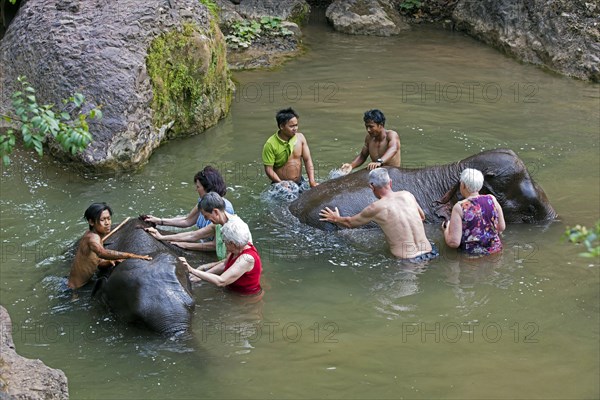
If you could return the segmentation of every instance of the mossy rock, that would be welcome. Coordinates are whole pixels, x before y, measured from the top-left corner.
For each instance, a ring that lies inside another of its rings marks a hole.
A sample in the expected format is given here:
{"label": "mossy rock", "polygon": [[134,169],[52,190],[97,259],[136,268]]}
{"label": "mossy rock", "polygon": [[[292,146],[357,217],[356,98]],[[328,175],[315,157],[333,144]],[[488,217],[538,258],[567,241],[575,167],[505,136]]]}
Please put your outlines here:
{"label": "mossy rock", "polygon": [[215,23],[211,23],[209,31],[188,23],[183,25],[183,28],[165,33],[154,39],[148,50],[147,67],[151,82],[153,93],[152,107],[154,112],[153,124],[158,129],[172,124],[167,136],[169,138],[196,134],[205,130],[227,114],[233,94],[233,83],[227,66],[225,41],[221,32]]}

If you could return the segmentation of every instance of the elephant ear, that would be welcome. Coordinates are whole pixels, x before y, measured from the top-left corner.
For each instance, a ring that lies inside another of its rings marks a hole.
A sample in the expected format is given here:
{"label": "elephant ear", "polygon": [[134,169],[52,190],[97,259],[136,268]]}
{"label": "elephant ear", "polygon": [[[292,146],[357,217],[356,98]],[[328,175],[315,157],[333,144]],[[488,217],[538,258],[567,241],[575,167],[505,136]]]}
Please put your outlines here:
{"label": "elephant ear", "polygon": [[483,186],[481,192],[483,194],[491,194],[495,196],[496,197],[498,197],[496,191],[495,193],[493,182],[497,175],[495,172],[487,171],[484,174],[484,181]]}
{"label": "elephant ear", "polygon": [[434,214],[440,218],[445,220],[449,220],[450,218],[453,205],[448,202],[443,204],[439,203],[436,206],[434,203]]}

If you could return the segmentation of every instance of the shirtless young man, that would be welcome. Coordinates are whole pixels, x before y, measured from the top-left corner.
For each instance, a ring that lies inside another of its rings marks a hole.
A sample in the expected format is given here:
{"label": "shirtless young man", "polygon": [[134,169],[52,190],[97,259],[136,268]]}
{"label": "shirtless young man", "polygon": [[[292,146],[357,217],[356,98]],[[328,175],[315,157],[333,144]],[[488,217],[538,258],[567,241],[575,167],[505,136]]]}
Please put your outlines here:
{"label": "shirtless young man", "polygon": [[340,216],[338,208],[332,210],[327,207],[320,211],[321,220],[335,223],[346,227],[353,228],[364,225],[372,221],[378,224],[383,231],[392,253],[397,258],[422,261],[436,257],[438,252],[427,239],[422,221],[426,218],[412,193],[405,191],[393,192],[391,186],[391,180],[386,170],[382,168],[376,168],[369,173],[369,184],[375,196],[379,199],[365,208],[357,215],[345,217]]}
{"label": "shirtless young man", "polygon": [[84,217],[88,222],[90,230],[85,233],[80,242],[72,265],[68,282],[68,287],[72,289],[76,289],[86,284],[93,276],[97,268],[108,268],[115,265],[115,261],[120,261],[124,259],[133,258],[148,260],[153,259],[146,255],[142,255],[105,249],[101,240],[111,231],[111,223],[112,209],[105,203],[94,203],[84,212]]}
{"label": "shirtless young man", "polygon": [[340,168],[343,173],[349,173],[355,168],[363,164],[370,155],[372,161],[366,166],[370,170],[384,166],[393,166],[400,167],[401,156],[400,153],[400,142],[399,135],[394,131],[385,129],[385,116],[379,109],[374,109],[365,112],[363,120],[364,120],[367,132],[364,145],[361,151],[351,163],[344,163]]}
{"label": "shirtless young man", "polygon": [[302,180],[302,160],[304,163],[305,169],[308,176],[310,187],[314,187],[318,185],[315,180],[313,163],[305,136],[298,131],[298,114],[291,108],[287,108],[279,111],[276,115],[276,119],[278,130],[266,142],[263,148],[262,154],[262,158],[266,175],[274,183],[279,183],[285,181],[290,181],[300,184]]}

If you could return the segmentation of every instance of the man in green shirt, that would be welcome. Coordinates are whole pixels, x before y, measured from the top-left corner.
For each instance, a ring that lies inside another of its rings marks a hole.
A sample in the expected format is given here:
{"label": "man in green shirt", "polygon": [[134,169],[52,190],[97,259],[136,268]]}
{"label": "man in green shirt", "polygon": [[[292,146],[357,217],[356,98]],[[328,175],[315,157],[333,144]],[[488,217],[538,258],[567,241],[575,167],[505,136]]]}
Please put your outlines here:
{"label": "man in green shirt", "polygon": [[291,108],[287,108],[279,111],[276,115],[276,120],[278,127],[278,131],[273,134],[266,142],[263,148],[262,157],[266,175],[274,183],[278,183],[286,181],[292,181],[299,185],[302,183],[302,160],[308,177],[310,188],[317,185],[314,175],[314,168],[309,149],[305,136],[298,131],[298,114]]}

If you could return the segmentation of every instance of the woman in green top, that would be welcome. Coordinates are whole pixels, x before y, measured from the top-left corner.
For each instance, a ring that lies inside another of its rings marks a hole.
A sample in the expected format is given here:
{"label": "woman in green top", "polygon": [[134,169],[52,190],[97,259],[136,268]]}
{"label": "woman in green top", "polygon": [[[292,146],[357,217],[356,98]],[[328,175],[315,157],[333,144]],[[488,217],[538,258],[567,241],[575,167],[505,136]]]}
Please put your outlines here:
{"label": "woman in green top", "polygon": [[[231,219],[240,218],[235,215],[228,213],[225,209],[226,207],[224,199],[216,192],[210,192],[205,195],[199,203],[200,211],[204,217],[212,223],[196,231],[196,236],[200,239],[213,237],[213,240],[199,243],[202,247],[197,250],[206,251],[216,251],[219,260],[225,259],[226,251],[221,234],[221,227]],[[159,240],[169,241],[169,235],[163,235],[154,228],[146,228],[146,231]],[[177,245],[176,241],[171,242]]]}

